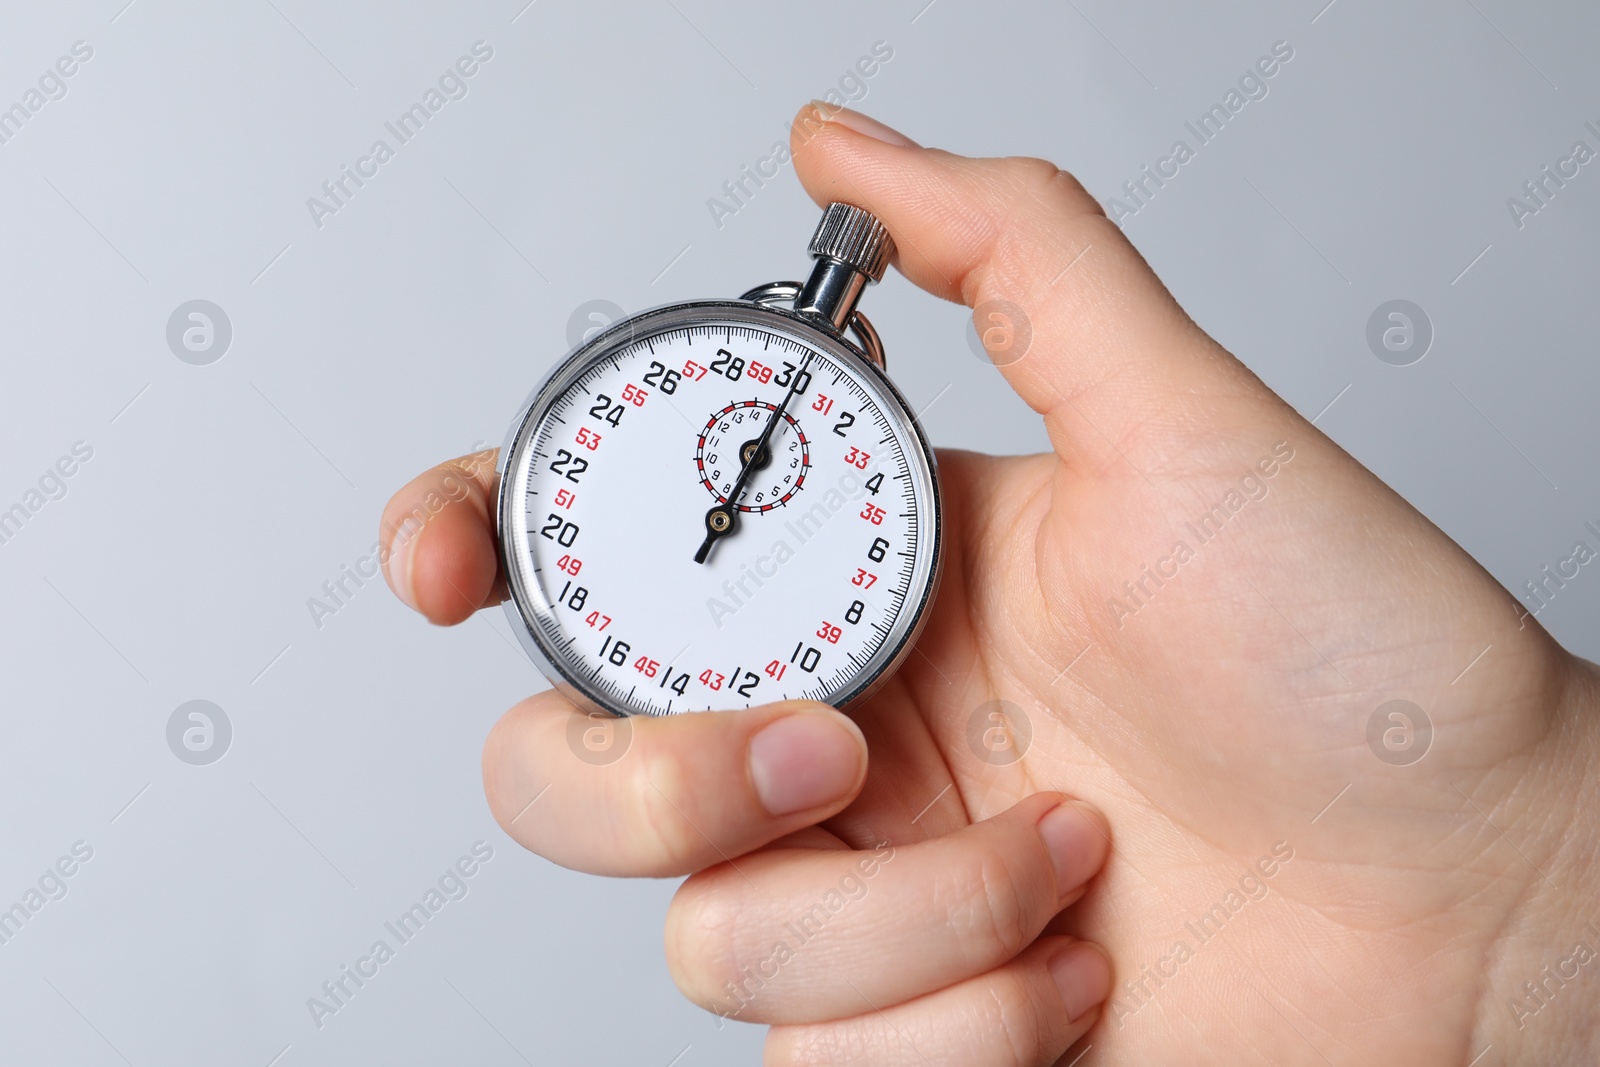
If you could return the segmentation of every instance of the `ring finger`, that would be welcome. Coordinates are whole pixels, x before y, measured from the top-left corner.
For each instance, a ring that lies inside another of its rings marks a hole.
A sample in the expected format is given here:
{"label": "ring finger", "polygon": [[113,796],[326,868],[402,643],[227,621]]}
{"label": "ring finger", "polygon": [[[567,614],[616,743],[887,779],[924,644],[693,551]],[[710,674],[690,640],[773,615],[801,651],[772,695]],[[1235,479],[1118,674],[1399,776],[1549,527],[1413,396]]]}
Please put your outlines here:
{"label": "ring finger", "polygon": [[770,1031],[763,1061],[769,1067],[862,1062],[882,1067],[948,1065],[964,1067],[1042,1067],[1056,1063],[1098,1019],[1097,1007],[1109,993],[1112,973],[1108,959],[1094,946],[1065,937],[1042,938],[1009,963],[987,973],[901,1005],[880,1009],[858,997],[861,1015],[824,1024],[777,1026]]}

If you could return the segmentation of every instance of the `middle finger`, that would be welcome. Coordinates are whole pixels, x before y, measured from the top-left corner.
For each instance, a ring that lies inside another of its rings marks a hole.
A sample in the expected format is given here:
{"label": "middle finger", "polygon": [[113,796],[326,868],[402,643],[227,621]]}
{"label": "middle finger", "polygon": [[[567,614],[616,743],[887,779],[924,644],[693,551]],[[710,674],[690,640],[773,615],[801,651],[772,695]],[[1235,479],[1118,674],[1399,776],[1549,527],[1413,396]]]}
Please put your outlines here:
{"label": "middle finger", "polygon": [[1034,940],[1054,915],[1077,898],[1107,857],[1108,831],[1102,814],[1056,793],[1027,798],[999,816],[931,841],[859,851],[772,848],[692,876],[680,889],[667,915],[667,961],[681,990],[709,1010],[759,1022],[816,1022],[858,1013],[862,999],[887,1007],[987,971],[1009,960]]}

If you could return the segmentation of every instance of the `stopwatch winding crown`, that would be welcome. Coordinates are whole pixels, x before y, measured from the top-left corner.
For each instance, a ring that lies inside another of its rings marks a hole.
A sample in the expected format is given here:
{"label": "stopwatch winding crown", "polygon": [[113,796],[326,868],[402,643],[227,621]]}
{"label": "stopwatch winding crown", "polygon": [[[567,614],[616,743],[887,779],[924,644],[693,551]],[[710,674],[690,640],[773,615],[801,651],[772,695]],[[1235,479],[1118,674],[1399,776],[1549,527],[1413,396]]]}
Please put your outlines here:
{"label": "stopwatch winding crown", "polygon": [[836,202],[828,205],[809,246],[816,263],[810,276],[800,288],[794,302],[794,311],[825,323],[835,334],[840,333],[849,325],[866,284],[881,279],[894,247],[888,232],[878,219],[865,210],[846,203]]}
{"label": "stopwatch winding crown", "polygon": [[817,261],[810,276],[805,283],[777,282],[755,287],[740,298],[761,303],[792,302],[794,310],[839,337],[848,329],[859,337],[861,349],[881,370],[885,364],[881,342],[868,320],[855,309],[868,282],[880,281],[895,250],[893,239],[880,221],[868,211],[840,201],[828,204],[808,247]]}
{"label": "stopwatch winding crown", "polygon": [[867,211],[846,203],[834,202],[827,207],[811,240],[809,250],[813,256],[836,260],[868,277],[873,282],[880,281],[895,250],[893,239],[880,221]]}

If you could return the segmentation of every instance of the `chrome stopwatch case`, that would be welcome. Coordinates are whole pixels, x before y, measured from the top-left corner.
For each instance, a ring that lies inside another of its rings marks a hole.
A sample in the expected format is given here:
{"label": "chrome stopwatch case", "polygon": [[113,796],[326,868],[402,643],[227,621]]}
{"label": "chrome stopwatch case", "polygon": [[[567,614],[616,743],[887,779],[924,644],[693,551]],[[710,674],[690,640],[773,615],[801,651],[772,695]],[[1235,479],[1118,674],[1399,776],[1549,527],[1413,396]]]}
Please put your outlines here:
{"label": "chrome stopwatch case", "polygon": [[934,457],[913,413],[885,374],[881,342],[855,307],[866,285],[880,279],[894,248],[881,222],[860,208],[836,202],[827,208],[809,247],[817,262],[807,282],[762,285],[736,300],[706,300],[660,306],[614,323],[568,353],[533,393],[512,426],[500,456],[499,531],[510,621],[524,648],[550,681],[581,706],[622,714],[664,715],[806,698],[843,707],[883,682],[910,651],[937,586],[941,560],[941,509]]}

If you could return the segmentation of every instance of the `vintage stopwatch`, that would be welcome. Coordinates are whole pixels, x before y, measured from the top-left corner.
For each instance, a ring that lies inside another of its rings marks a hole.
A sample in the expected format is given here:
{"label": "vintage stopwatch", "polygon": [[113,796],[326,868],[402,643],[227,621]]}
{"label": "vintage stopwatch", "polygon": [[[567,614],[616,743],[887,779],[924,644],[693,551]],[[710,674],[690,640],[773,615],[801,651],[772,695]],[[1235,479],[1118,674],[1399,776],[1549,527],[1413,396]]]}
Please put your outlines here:
{"label": "vintage stopwatch", "polygon": [[761,285],[736,300],[706,300],[664,305],[615,322],[571,351],[529,397],[501,450],[498,520],[509,620],[529,655],[557,688],[582,707],[620,714],[665,715],[805,698],[843,707],[884,681],[908,655],[937,586],[941,561],[941,510],[934,457],[913,413],[885,374],[882,343],[856,306],[867,283],[879,281],[893,252],[892,239],[878,219],[856,206],[829,204],[809,245],[816,262],[808,281]]}

